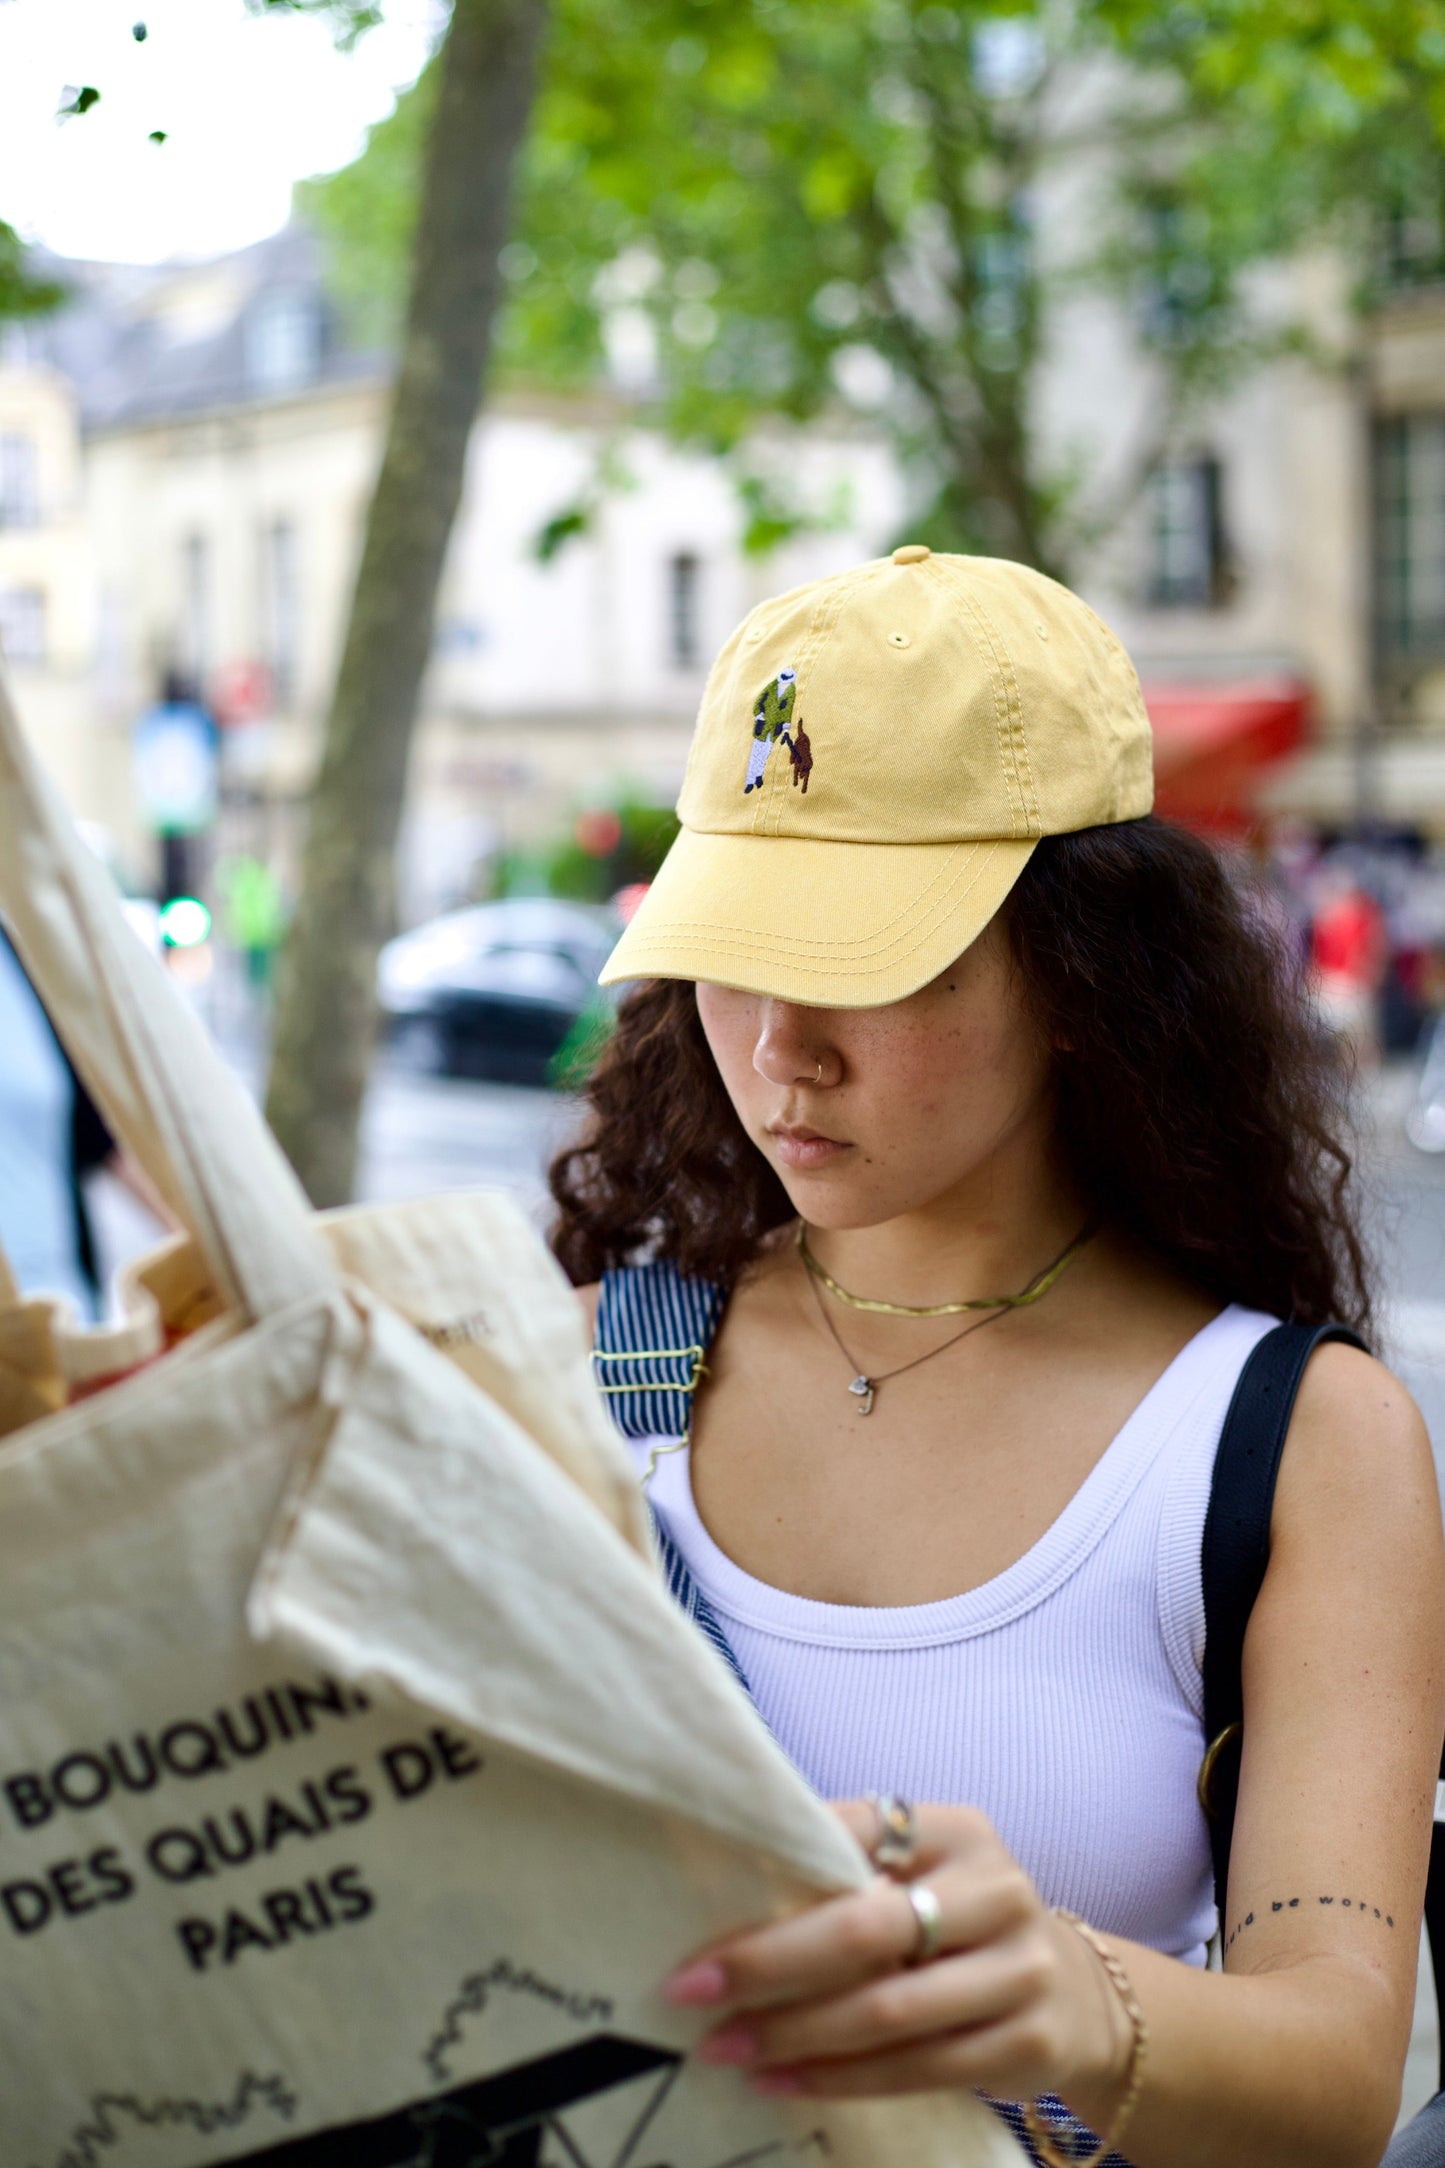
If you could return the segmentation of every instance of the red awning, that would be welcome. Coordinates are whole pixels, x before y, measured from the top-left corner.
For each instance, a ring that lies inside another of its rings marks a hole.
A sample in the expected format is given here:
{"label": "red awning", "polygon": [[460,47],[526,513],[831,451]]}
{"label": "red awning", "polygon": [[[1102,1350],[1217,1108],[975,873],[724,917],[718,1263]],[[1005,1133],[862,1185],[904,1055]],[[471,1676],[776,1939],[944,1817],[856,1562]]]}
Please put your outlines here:
{"label": "red awning", "polygon": [[1255,825],[1253,791],[1262,771],[1297,748],[1306,737],[1311,705],[1309,688],[1295,678],[1206,684],[1163,681],[1145,682],[1143,691],[1154,734],[1157,812],[1194,828],[1237,833]]}

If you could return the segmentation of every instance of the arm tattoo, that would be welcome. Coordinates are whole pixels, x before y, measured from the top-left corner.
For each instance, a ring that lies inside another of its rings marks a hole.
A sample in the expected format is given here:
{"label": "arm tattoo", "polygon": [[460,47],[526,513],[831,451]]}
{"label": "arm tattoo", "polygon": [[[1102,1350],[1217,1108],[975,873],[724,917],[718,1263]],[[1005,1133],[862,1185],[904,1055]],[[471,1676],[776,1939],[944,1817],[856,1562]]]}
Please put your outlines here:
{"label": "arm tattoo", "polygon": [[[1392,1916],[1358,1898],[1322,1895],[1316,1900],[1320,1906],[1335,1906],[1358,1913],[1362,1918],[1371,1916],[1393,1930],[1395,1923]],[[1253,1926],[1261,1915],[1252,1910],[1231,1931],[1224,1946],[1226,1952],[1244,1931]],[[1303,1901],[1297,1896],[1286,1900],[1271,1900],[1270,1915],[1277,1914],[1287,1909],[1299,1909]]]}

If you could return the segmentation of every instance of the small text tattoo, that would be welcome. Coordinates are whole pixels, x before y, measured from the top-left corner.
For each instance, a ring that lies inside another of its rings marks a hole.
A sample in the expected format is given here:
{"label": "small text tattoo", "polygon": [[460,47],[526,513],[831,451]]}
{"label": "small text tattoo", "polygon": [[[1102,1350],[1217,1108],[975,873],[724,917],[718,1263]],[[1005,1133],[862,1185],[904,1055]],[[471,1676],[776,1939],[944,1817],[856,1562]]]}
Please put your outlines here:
{"label": "small text tattoo", "polygon": [[[1362,1899],[1345,1896],[1322,1895],[1316,1900],[1320,1906],[1339,1906],[1377,1920],[1393,1930],[1395,1923],[1392,1916]],[[1252,1909],[1231,1931],[1224,1946],[1227,1951],[1244,1931],[1255,1924],[1257,1915]],[[1299,1909],[1302,1902],[1301,1897],[1295,1896],[1285,1900],[1270,1900],[1270,1914],[1277,1914],[1287,1909]]]}

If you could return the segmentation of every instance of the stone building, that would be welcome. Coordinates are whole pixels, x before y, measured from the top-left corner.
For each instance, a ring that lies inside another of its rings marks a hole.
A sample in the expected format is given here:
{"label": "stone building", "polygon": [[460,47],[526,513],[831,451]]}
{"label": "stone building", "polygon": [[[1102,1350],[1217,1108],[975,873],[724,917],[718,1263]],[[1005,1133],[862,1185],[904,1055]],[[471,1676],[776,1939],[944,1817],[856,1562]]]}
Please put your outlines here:
{"label": "stone building", "polygon": [[[89,681],[33,636],[28,661],[12,653],[20,698],[39,722],[41,701],[68,703],[79,754],[64,764],[73,799],[139,843],[134,816],[116,799],[116,751],[170,669],[201,685],[221,720],[229,834],[293,863],[301,810],[315,762],[385,423],[386,360],[344,344],[323,287],[315,241],[296,228],[210,265],[129,275],[122,290],[105,267],[75,266],[76,303],[31,339],[48,354],[39,376],[68,412],[72,463],[83,440],[84,546],[73,577],[88,600]],[[626,785],[664,801],[674,795],[707,662],[734,623],[762,595],[850,563],[897,537],[899,486],[885,451],[868,433],[841,426],[789,445],[790,473],[819,509],[819,526],[759,561],[744,555],[737,495],[720,468],[634,426],[626,399],[605,390],[582,400],[502,394],[491,400],[472,437],[419,719],[402,875],[408,916],[460,894],[486,853],[547,835],[590,797]],[[543,529],[581,507],[585,527],[544,562]],[[0,402],[23,371],[0,371]]]}

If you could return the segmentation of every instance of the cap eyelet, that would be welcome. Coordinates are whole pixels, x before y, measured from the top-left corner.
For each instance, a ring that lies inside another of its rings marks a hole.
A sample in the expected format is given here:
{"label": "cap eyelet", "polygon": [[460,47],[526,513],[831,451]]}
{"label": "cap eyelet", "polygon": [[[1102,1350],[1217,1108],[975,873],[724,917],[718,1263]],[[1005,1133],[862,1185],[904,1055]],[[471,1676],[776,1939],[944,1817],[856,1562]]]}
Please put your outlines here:
{"label": "cap eyelet", "polygon": [[1042,622],[1038,622],[1035,627],[1036,633],[1041,640],[1048,641],[1050,637],[1047,627]]}
{"label": "cap eyelet", "polygon": [[911,645],[911,639],[907,633],[900,631],[894,631],[887,634],[888,643],[896,648],[902,649]]}

